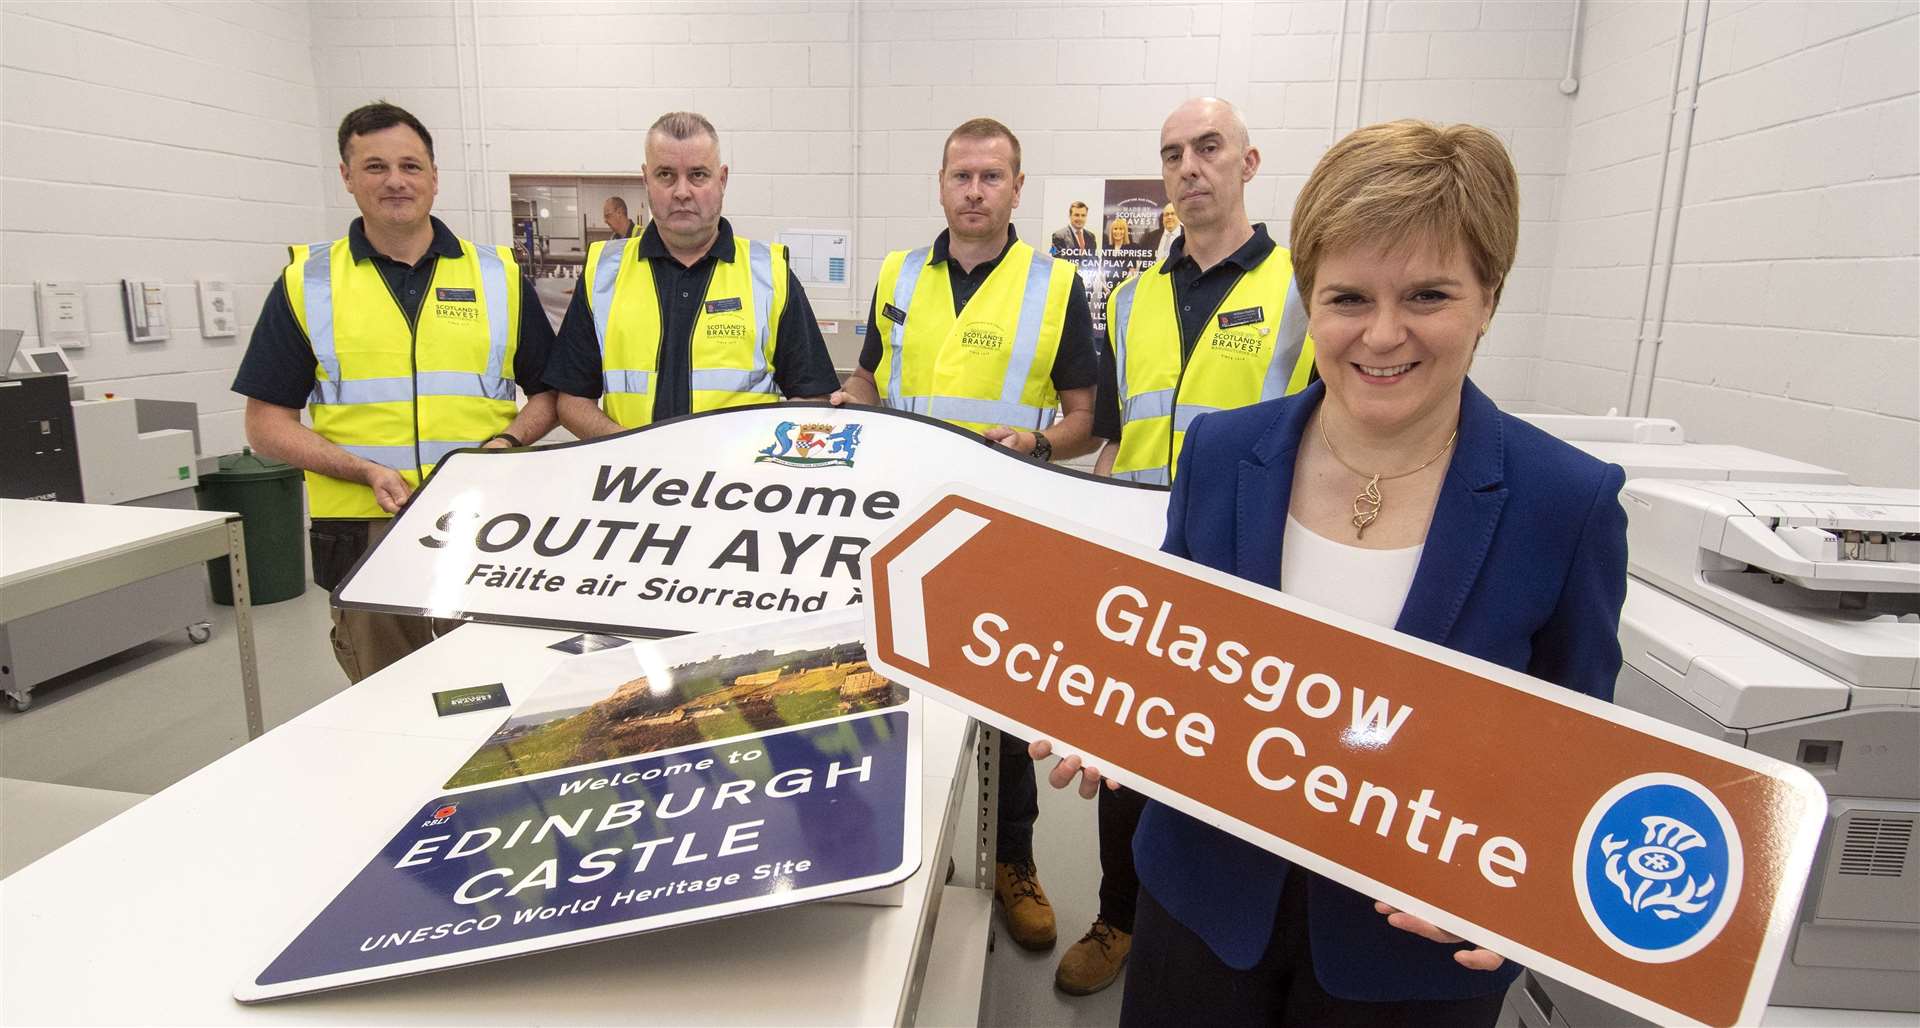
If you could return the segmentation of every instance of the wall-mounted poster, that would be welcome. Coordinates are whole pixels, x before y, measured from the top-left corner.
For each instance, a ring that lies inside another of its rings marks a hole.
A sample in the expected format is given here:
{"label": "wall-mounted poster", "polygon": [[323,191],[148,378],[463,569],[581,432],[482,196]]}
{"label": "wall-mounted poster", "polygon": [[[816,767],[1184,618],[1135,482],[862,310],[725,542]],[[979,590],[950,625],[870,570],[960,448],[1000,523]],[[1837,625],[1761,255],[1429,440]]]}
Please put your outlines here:
{"label": "wall-mounted poster", "polygon": [[920,761],[916,701],[875,672],[866,660],[858,608],[838,608],[822,614],[580,653],[558,667],[279,954],[235,990],[237,999],[252,1002],[354,985],[883,888],[907,879],[920,865]]}
{"label": "wall-mounted poster", "polygon": [[1105,338],[1105,303],[1108,293],[1130,275],[1163,260],[1180,232],[1180,225],[1160,179],[1087,179],[1049,179],[1044,188],[1047,222],[1049,229],[1049,248],[1053,256],[1073,262],[1078,268],[1092,306],[1096,337]]}

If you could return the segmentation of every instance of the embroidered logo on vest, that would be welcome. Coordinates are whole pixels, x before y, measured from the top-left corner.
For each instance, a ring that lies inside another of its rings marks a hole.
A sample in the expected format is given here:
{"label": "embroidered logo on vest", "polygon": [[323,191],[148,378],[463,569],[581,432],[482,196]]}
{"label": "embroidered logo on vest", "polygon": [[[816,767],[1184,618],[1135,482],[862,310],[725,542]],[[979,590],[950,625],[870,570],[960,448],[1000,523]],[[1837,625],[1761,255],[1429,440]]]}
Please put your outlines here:
{"label": "embroidered logo on vest", "polygon": [[960,344],[963,349],[978,353],[996,353],[1006,344],[1006,334],[996,326],[978,323],[965,327],[960,338]]}

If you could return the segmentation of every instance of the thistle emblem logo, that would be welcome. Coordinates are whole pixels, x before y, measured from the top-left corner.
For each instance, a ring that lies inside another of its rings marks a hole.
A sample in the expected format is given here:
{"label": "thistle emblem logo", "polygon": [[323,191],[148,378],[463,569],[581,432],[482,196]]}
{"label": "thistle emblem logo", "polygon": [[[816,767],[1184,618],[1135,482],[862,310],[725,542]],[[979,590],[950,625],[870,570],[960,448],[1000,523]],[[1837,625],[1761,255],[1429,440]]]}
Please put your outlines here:
{"label": "thistle emblem logo", "polygon": [[1639,962],[1666,963],[1682,959],[1706,947],[1727,923],[1737,903],[1743,870],[1743,855],[1738,831],[1724,805],[1709,789],[1686,777],[1665,772],[1639,775],[1613,787],[1590,808],[1574,847],[1574,884],[1581,912],[1596,935],[1612,949]]}
{"label": "thistle emblem logo", "polygon": [[1657,919],[1670,920],[1704,911],[1717,883],[1710,873],[1702,883],[1689,875],[1676,891],[1675,884],[1687,871],[1685,852],[1706,846],[1705,836],[1685,823],[1666,815],[1641,818],[1645,829],[1641,845],[1624,854],[1630,842],[1608,835],[1600,845],[1606,856],[1606,878],[1617,887],[1622,898],[1633,911],[1650,911]]}

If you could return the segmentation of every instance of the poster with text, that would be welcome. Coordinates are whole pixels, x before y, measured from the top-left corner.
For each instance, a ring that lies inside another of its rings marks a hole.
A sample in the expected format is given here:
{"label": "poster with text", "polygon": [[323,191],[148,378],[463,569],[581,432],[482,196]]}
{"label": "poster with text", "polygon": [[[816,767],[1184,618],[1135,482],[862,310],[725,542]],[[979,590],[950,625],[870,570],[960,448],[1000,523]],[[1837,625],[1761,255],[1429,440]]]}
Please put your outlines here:
{"label": "poster with text", "polygon": [[256,1002],[520,955],[887,887],[907,879],[921,864],[920,759],[915,701],[874,671],[864,655],[858,609],[842,609],[739,629],[652,641],[571,656],[514,712],[281,952],[235,990],[238,1000]]}
{"label": "poster with text", "polygon": [[1125,278],[1162,260],[1181,231],[1161,179],[1049,178],[1044,187],[1050,254],[1074,263],[1078,268],[1092,308],[1096,339],[1106,339],[1106,297]]}

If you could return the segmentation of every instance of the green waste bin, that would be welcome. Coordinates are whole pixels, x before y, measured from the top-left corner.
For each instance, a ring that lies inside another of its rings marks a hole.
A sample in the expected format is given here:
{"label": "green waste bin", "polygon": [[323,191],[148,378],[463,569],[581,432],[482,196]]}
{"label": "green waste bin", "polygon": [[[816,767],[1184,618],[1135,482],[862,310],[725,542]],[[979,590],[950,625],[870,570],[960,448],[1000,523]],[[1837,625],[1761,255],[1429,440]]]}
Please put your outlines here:
{"label": "green waste bin", "polygon": [[[201,510],[237,512],[242,515],[252,605],[270,604],[302,595],[306,586],[302,472],[290,465],[260,457],[246,447],[239,453],[219,457],[219,470],[201,477],[196,496]],[[213,601],[230,606],[233,600],[227,557],[207,562]]]}

